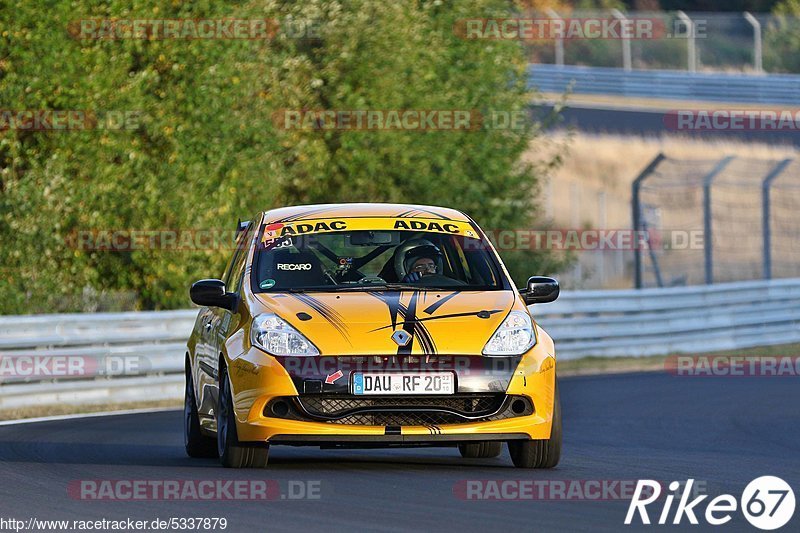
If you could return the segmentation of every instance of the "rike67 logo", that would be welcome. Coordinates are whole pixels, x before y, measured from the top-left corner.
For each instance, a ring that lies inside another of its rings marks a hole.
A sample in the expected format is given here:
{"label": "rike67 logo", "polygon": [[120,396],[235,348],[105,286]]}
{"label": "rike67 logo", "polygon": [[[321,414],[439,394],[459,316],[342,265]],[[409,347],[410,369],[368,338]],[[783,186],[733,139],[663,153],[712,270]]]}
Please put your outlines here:
{"label": "rike67 logo", "polygon": [[[688,479],[684,485],[676,481],[671,482],[656,523],[662,525],[669,523],[677,525],[685,518],[690,524],[698,525],[698,514],[710,525],[722,525],[731,521],[738,508],[751,525],[762,530],[775,530],[787,524],[794,514],[795,506],[795,495],[790,485],[780,478],[773,476],[762,476],[751,481],[744,490],[739,501],[731,494],[720,494],[706,503],[704,514],[700,505],[709,495],[699,495],[690,500],[694,479]],[[650,525],[651,521],[647,507],[659,500],[662,494],[662,486],[657,480],[638,480],[624,523],[628,525],[632,524],[637,514],[642,524]],[[677,497],[678,502],[673,515],[672,506]],[[677,492],[683,486],[682,494]]]}

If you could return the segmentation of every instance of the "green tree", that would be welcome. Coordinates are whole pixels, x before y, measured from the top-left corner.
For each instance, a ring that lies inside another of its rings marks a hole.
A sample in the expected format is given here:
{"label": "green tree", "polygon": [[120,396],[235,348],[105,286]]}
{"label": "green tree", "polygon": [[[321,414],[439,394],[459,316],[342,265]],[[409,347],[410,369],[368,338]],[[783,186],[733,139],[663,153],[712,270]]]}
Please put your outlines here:
{"label": "green tree", "polygon": [[[145,248],[119,252],[85,250],[73,243],[76,232],[89,230],[232,229],[236,219],[263,209],[299,203],[361,201],[392,201],[446,205],[466,210],[486,229],[525,229],[540,223],[534,198],[543,169],[524,162],[521,155],[541,141],[541,124],[528,122],[518,129],[483,127],[475,131],[388,131],[288,130],[277,127],[272,114],[285,109],[435,109],[476,110],[485,115],[526,112],[534,96],[526,89],[525,60],[519,42],[463,39],[452,30],[459,19],[508,15],[509,3],[499,0],[392,2],[313,0],[302,2],[247,2],[223,5],[209,0],[187,3],[146,0],[115,1],[99,6],[86,0],[0,6],[0,108],[8,110],[53,110],[124,111],[134,115],[129,128],[80,131],[0,131],[0,290],[7,296],[0,304],[0,313],[19,313],[94,309],[98,294],[127,295],[118,304],[100,299],[100,308],[132,305],[146,310],[187,306],[187,287],[195,278],[220,275],[230,250],[217,248],[180,251]],[[276,19],[282,26],[273,39],[236,40],[128,39],[79,39],[74,34],[79,20],[110,18],[169,19]],[[519,282],[529,274],[555,271],[560,259],[545,252],[516,252],[503,255]]]}
{"label": "green tree", "polygon": [[774,19],[766,27],[764,38],[764,69],[769,72],[777,72],[800,73],[800,0],[783,0],[775,6],[773,11]]}

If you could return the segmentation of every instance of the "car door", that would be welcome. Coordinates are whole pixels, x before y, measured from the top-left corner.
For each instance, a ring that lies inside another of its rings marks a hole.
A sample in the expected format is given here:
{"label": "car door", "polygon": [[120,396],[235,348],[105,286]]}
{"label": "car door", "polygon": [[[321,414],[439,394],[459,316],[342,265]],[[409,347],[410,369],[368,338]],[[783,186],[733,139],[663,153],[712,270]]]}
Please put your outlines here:
{"label": "car door", "polygon": [[[210,308],[206,307],[202,307],[199,311],[196,320],[193,331],[194,343],[192,354],[194,356],[192,360],[196,368],[200,361],[204,358],[207,351],[208,339],[208,332],[207,325],[210,320]],[[196,373],[192,375],[196,384],[197,382],[197,376]]]}
{"label": "car door", "polygon": [[199,362],[202,356],[207,349],[207,338],[205,324],[208,323],[210,310],[208,307],[201,307],[198,312],[189,341],[187,345],[189,352],[189,371],[191,374],[195,397],[198,398],[199,388],[198,389],[199,379]]}
{"label": "car door", "polygon": [[[237,313],[227,309],[213,308],[212,312],[209,342],[209,347],[214,353],[215,370],[218,372],[219,355],[222,351],[222,347],[231,332],[231,324],[235,325],[238,321]],[[225,281],[226,291],[239,294],[242,286],[245,266],[249,251],[252,234],[252,225],[243,232],[237,245],[237,251]]]}
{"label": "car door", "polygon": [[[203,380],[206,385],[201,393],[202,397],[201,401],[204,405],[215,406],[217,402],[218,392],[219,358],[221,347],[226,339],[234,313],[226,309],[214,307],[209,309],[208,321],[204,327],[206,332],[206,345],[204,355],[200,362],[201,371],[204,373]],[[253,233],[253,223],[245,231],[239,234],[234,252],[223,279],[227,292],[238,292],[241,288],[241,280],[245,262],[249,249],[250,239]]]}

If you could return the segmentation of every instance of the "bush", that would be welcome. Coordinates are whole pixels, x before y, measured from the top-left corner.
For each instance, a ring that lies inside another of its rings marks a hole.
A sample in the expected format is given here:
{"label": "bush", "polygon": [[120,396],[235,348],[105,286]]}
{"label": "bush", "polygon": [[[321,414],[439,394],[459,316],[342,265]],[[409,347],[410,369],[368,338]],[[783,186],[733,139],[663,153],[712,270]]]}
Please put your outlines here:
{"label": "bush", "polygon": [[[85,304],[85,293],[106,295],[110,301],[129,301],[134,293],[137,309],[158,309],[188,306],[187,285],[199,277],[221,276],[230,249],[99,251],[85,250],[73,243],[76,232],[89,230],[228,229],[259,210],[297,203],[364,201],[391,201],[447,205],[466,210],[485,228],[527,228],[539,221],[534,198],[542,169],[521,162],[521,154],[539,141],[539,125],[531,122],[521,129],[484,129],[462,132],[280,130],[271,115],[280,109],[455,109],[515,112],[526,110],[533,96],[526,90],[525,61],[519,42],[467,41],[454,35],[453,24],[461,18],[503,16],[509,4],[501,0],[438,1],[410,3],[316,0],[297,3],[249,2],[231,7],[212,2],[165,3],[148,0],[115,1],[99,6],[87,0],[45,6],[31,2],[0,12],[0,90],[5,110],[87,110],[100,116],[105,111],[124,111],[133,116],[130,129],[74,131],[0,131],[0,284],[2,313],[70,311],[96,308]],[[70,37],[71,21],[91,18],[196,19],[290,19],[316,33],[299,39],[281,32],[269,40],[95,40]],[[544,252],[509,255],[509,266],[520,283],[527,274],[550,272],[560,263]]]}
{"label": "bush", "polygon": [[800,0],[783,0],[773,9],[774,19],[765,27],[764,42],[764,67],[767,72],[800,73]]}

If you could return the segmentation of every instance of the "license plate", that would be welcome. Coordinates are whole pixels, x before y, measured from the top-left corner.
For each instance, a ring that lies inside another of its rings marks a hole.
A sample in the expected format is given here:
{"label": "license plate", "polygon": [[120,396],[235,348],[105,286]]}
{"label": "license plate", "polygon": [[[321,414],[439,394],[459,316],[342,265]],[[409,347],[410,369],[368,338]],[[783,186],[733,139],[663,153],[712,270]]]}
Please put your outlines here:
{"label": "license plate", "polygon": [[450,372],[398,373],[363,373],[359,372],[353,374],[353,381],[352,386],[353,394],[360,395],[414,395],[437,394],[454,394],[454,375]]}

